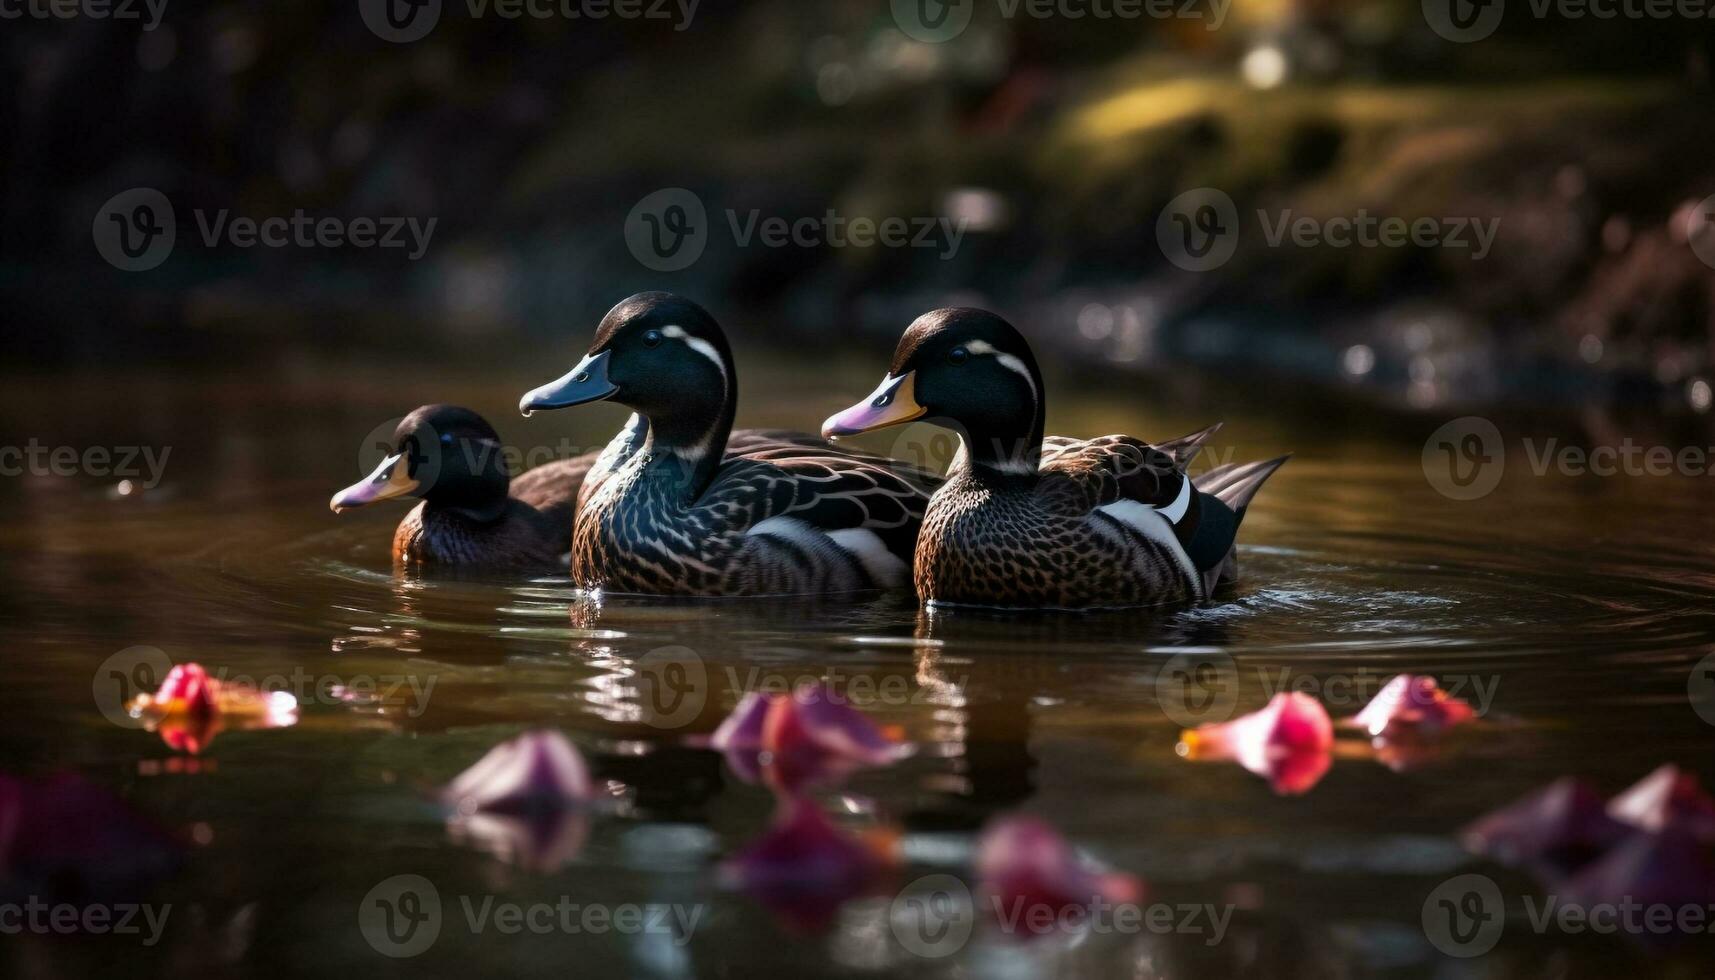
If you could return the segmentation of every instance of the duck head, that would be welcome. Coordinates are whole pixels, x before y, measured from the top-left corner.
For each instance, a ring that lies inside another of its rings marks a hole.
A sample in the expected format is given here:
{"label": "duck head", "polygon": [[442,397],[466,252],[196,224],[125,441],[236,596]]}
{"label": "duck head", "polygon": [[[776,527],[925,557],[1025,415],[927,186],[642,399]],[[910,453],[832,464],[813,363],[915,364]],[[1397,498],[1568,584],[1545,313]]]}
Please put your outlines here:
{"label": "duck head", "polygon": [[821,433],[830,438],[849,436],[921,418],[956,431],[964,441],[973,462],[1008,472],[1019,470],[1034,472],[1039,461],[1043,430],[1043,382],[1029,345],[1014,327],[1000,316],[978,309],[952,308],[928,312],[913,322],[899,341],[886,377],[865,400],[825,420]]}
{"label": "duck head", "polygon": [[413,497],[458,511],[481,521],[497,518],[506,507],[510,480],[499,436],[481,416],[465,408],[447,405],[426,405],[415,410],[399,422],[392,436],[391,450],[370,475],[334,495],[329,505],[335,513],[389,499]]}
{"label": "duck head", "polygon": [[518,405],[525,416],[539,410],[563,408],[608,399],[634,409],[649,421],[651,446],[686,457],[712,457],[717,463],[729,434],[736,403],[736,380],[730,346],[718,322],[696,303],[667,292],[643,292],[620,302],[602,318],[588,352],[565,376],[526,393]]}

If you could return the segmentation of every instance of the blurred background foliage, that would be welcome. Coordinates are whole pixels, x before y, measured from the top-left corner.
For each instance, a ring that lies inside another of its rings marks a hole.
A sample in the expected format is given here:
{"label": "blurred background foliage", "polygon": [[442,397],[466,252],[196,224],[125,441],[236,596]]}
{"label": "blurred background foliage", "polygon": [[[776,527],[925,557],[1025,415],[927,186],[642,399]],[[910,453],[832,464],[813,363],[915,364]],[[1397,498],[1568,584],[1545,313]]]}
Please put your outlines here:
{"label": "blurred background foliage", "polygon": [[[1430,30],[1417,0],[1234,0],[1226,21],[1003,18],[998,3],[977,2],[972,26],[947,44],[916,43],[897,29],[885,0],[702,0],[687,31],[660,20],[474,19],[454,0],[426,40],[390,45],[366,30],[354,0],[170,2],[157,30],[117,21],[7,21],[0,36],[1,301],[9,312],[0,345],[11,366],[253,360],[283,355],[391,360],[511,347],[571,354],[608,305],[637,289],[670,288],[702,301],[753,345],[848,344],[874,358],[917,312],[952,303],[987,305],[1012,316],[1052,358],[1146,372],[1253,374],[1349,388],[1407,409],[1502,401],[1586,403],[1619,399],[1682,415],[1708,411],[1715,275],[1685,244],[1687,210],[1715,191],[1714,31],[1686,20],[1535,19],[1521,1],[1489,40],[1453,45]],[[1155,236],[1157,215],[1180,192],[1205,185],[1230,193],[1241,212],[1499,218],[1498,240],[1482,262],[1450,248],[1267,248],[1250,220],[1234,260],[1213,272],[1186,273],[1165,260]],[[654,273],[632,258],[621,231],[628,211],[648,192],[677,185],[698,193],[718,226],[728,210],[786,216],[946,216],[971,222],[961,250],[741,247],[717,233],[700,261],[680,273]],[[413,215],[438,220],[429,254],[415,263],[390,250],[206,248],[188,228],[193,208],[245,215]],[[116,271],[91,246],[90,218],[112,194],[137,185],[161,189],[174,201],[182,228],[172,260],[146,275]]]}

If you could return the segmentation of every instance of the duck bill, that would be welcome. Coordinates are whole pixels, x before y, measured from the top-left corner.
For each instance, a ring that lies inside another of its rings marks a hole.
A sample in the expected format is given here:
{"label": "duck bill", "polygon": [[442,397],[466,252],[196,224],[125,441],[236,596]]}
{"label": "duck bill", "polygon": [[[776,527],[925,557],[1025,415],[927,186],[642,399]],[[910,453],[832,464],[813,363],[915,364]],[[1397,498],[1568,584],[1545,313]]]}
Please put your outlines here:
{"label": "duck bill", "polygon": [[419,482],[411,477],[403,454],[395,454],[384,459],[371,475],[335,494],[330,501],[332,512],[338,513],[377,502],[410,495],[419,488]]}
{"label": "duck bill", "polygon": [[610,351],[603,351],[598,354],[587,355],[569,372],[561,378],[527,392],[518,403],[522,415],[528,416],[538,410],[558,409],[606,399],[617,393],[618,388],[609,381],[607,373]]}
{"label": "duck bill", "polygon": [[822,434],[829,439],[854,435],[910,421],[924,416],[928,410],[916,401],[914,393],[914,371],[898,377],[889,376],[863,401],[828,418],[822,426]]}

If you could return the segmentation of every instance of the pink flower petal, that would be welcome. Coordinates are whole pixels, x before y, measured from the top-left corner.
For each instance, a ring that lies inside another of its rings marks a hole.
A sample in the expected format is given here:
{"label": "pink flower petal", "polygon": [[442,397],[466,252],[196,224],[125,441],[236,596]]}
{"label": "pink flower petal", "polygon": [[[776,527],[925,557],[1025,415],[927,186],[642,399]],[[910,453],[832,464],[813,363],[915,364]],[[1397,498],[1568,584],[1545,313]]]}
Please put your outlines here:
{"label": "pink flower petal", "polygon": [[817,932],[830,923],[839,906],[851,898],[870,893],[897,862],[896,839],[885,834],[862,837],[841,830],[810,798],[792,797],[783,800],[770,829],[722,865],[722,878],[731,886],[740,887],[796,928]]}
{"label": "pink flower petal", "polygon": [[855,760],[871,766],[882,766],[908,756],[912,747],[886,735],[867,717],[821,683],[799,686],[789,698],[779,699],[765,720],[764,744],[773,752],[792,751],[796,738],[803,738],[826,754]]}
{"label": "pink flower petal", "polygon": [[1333,726],[1327,712],[1316,700],[1300,692],[1279,693],[1261,710],[1226,723],[1205,725],[1182,734],[1182,751],[1189,758],[1231,759],[1253,773],[1268,778],[1277,793],[1298,794],[1310,790],[1332,765]]}
{"label": "pink flower petal", "polygon": [[981,887],[991,901],[987,904],[1003,924],[1033,932],[1042,914],[1031,910],[1047,908],[1056,920],[1062,911],[1074,907],[1087,907],[1102,899],[1112,904],[1141,902],[1144,889],[1140,880],[1131,875],[1104,872],[1089,866],[1053,827],[1034,817],[1015,816],[993,819],[979,838],[975,866]]}
{"label": "pink flower petal", "polygon": [[1597,905],[1623,906],[1633,904],[1647,908],[1658,906],[1673,909],[1676,920],[1680,909],[1697,906],[1700,925],[1707,910],[1715,901],[1715,866],[1703,845],[1687,831],[1671,825],[1657,833],[1637,832],[1569,880],[1560,891],[1564,903],[1588,910]]}
{"label": "pink flower petal", "polygon": [[757,751],[762,747],[764,722],[771,705],[770,697],[760,692],[751,692],[746,694],[710,738],[708,744],[718,751],[726,752],[735,749]]}
{"label": "pink flower petal", "polygon": [[1659,831],[1669,826],[1676,826],[1705,841],[1715,841],[1715,801],[1702,788],[1696,776],[1672,764],[1665,764],[1608,803],[1607,813],[1616,820],[1649,831]]}
{"label": "pink flower petal", "polygon": [[1573,777],[1565,777],[1537,792],[1479,819],[1460,834],[1466,848],[1508,865],[1533,864],[1550,871],[1565,871],[1582,866],[1626,837],[1629,829],[1609,815],[1600,794],[1587,783]]}
{"label": "pink flower petal", "polygon": [[589,799],[593,793],[588,769],[580,753],[561,732],[538,729],[493,747],[484,757],[452,781],[443,792],[443,800],[464,814],[480,811],[525,811],[553,808]]}
{"label": "pink flower petal", "polygon": [[154,704],[172,713],[183,713],[198,717],[209,717],[217,712],[216,683],[199,663],[175,664],[153,697]]}
{"label": "pink flower petal", "polygon": [[1385,737],[1409,734],[1435,734],[1475,718],[1475,712],[1467,702],[1449,695],[1440,689],[1432,677],[1415,675],[1399,675],[1390,680],[1367,706],[1351,719],[1351,723],[1375,737]]}

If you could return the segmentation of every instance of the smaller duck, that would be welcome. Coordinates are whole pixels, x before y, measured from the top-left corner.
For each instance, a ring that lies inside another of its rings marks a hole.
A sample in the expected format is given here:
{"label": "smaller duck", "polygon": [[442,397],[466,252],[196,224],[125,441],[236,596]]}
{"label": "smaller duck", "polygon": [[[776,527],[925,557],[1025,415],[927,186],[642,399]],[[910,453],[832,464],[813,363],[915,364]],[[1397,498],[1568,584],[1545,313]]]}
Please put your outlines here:
{"label": "smaller duck", "polygon": [[1084,608],[1201,600],[1238,573],[1233,547],[1239,525],[1256,490],[1287,458],[1213,468],[1197,486],[1184,470],[1216,427],[1156,446],[1122,434],[1088,439],[1044,438],[1044,385],[1035,359],[1024,337],[1002,317],[979,309],[943,309],[924,314],[909,327],[897,346],[888,374],[870,397],[825,421],[822,433],[834,439],[922,418],[956,431],[963,443],[947,479],[930,500],[915,551],[913,580],[925,603],[1037,608]]}
{"label": "smaller duck", "polygon": [[334,495],[329,506],[336,513],[390,499],[414,496],[422,501],[402,519],[393,536],[393,559],[401,566],[564,567],[579,493],[597,462],[596,452],[535,467],[516,479],[510,477],[499,437],[488,422],[470,409],[448,405],[426,405],[415,410],[399,422],[393,437],[393,450],[369,476]]}

